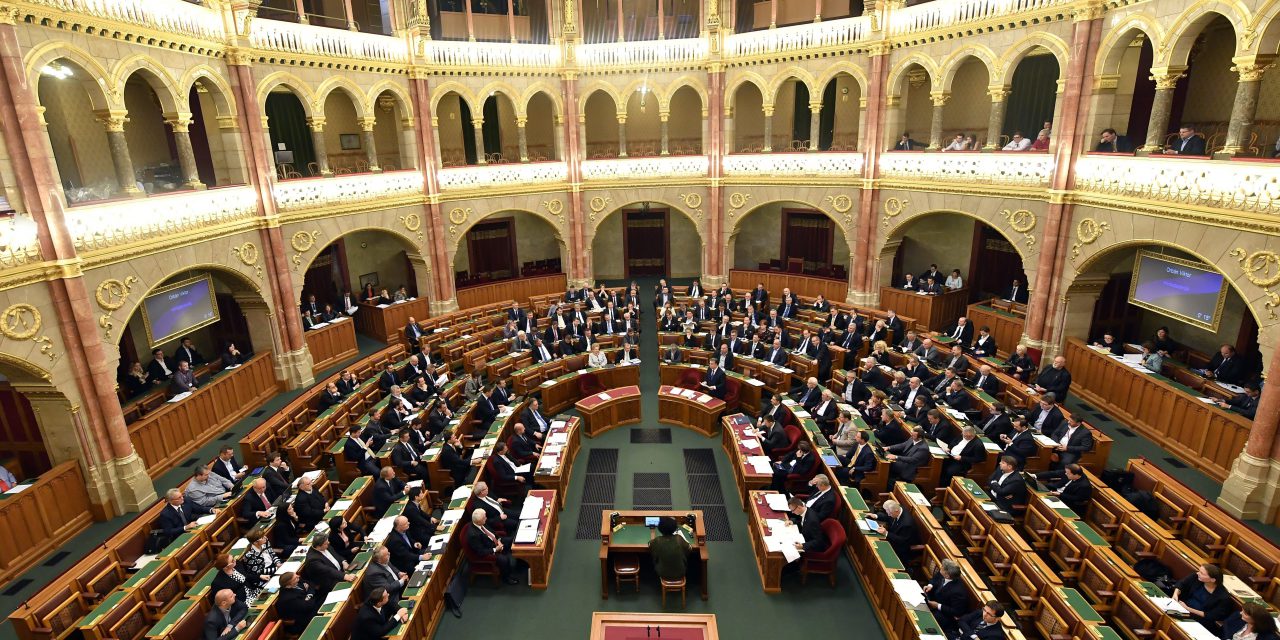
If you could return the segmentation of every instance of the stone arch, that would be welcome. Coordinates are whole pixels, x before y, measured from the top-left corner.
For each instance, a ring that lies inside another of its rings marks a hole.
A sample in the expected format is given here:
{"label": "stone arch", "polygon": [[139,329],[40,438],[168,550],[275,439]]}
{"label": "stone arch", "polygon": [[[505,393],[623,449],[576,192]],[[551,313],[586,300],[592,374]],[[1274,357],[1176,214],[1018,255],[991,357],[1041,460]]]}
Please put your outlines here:
{"label": "stone arch", "polygon": [[541,93],[549,99],[553,107],[553,115],[557,118],[562,118],[564,113],[563,95],[545,82],[537,82],[527,87],[516,104],[520,117],[527,117],[528,106],[534,97]]}
{"label": "stone arch", "polygon": [[861,95],[865,96],[867,92],[868,81],[864,70],[859,66],[848,61],[840,61],[828,67],[815,81],[815,90],[820,94],[830,82],[842,73],[845,73],[852,77],[858,84]]}
{"label": "stone arch", "polygon": [[767,101],[769,95],[768,90],[769,83],[761,76],[757,73],[752,71],[745,71],[738,74],[736,78],[726,87],[724,95],[724,107],[726,115],[732,114],[734,99],[737,93],[742,86],[749,83],[754,84],[759,91],[762,97]]}
{"label": "stone arch", "polygon": [[931,78],[934,82],[935,88],[944,91],[950,91],[955,76],[960,67],[970,59],[976,59],[984,65],[988,74],[989,84],[995,84],[998,79],[1002,78],[1003,74],[994,52],[984,45],[975,43],[966,46],[944,59],[940,66],[940,78],[935,80],[931,73]]}
{"label": "stone arch", "polygon": [[357,118],[362,118],[371,115],[371,101],[363,89],[347,78],[340,76],[334,76],[322,83],[316,91],[316,104],[323,108],[330,95],[335,91],[341,91],[346,94],[351,101],[355,109]]}
{"label": "stone arch", "polygon": [[309,85],[289,72],[280,71],[269,75],[260,82],[256,96],[261,110],[265,114],[267,97],[277,87],[284,86],[298,98],[307,117],[316,117],[324,104],[316,101],[316,95]]}
{"label": "stone arch", "polygon": [[740,213],[732,216],[725,230],[726,237],[734,236],[742,231],[741,227],[744,219],[748,218],[751,214],[767,206],[782,203],[792,202],[802,204],[822,213],[834,221],[848,240],[857,232],[852,223],[847,223],[844,219],[845,215],[830,209],[830,203],[825,204],[808,199],[797,192],[786,198],[774,198],[754,204]]}
{"label": "stone arch", "polygon": [[1067,44],[1055,35],[1041,31],[1033,33],[1016,43],[1005,51],[996,62],[995,68],[998,72],[998,76],[993,76],[992,84],[1008,84],[1012,79],[1011,74],[1017,67],[1021,60],[1038,47],[1046,49],[1056,58],[1060,69],[1060,74],[1064,74],[1067,67],[1069,54]]}
{"label": "stone arch", "polygon": [[[263,291],[261,281],[257,280],[252,266],[240,267],[237,260],[224,264],[206,262],[194,264],[184,264],[177,268],[169,269],[161,276],[154,278],[148,278],[134,285],[134,290],[142,293],[129,296],[123,306],[109,314],[120,322],[119,326],[126,326],[139,311],[143,301],[152,291],[181,274],[200,271],[216,272],[229,276],[259,296],[269,308],[273,307],[273,299]],[[115,344],[104,344],[110,349],[115,349]]]}
{"label": "stone arch", "polygon": [[123,60],[113,69],[112,75],[116,86],[120,89],[122,97],[124,88],[130,78],[137,74],[149,85],[160,101],[163,113],[173,113],[178,111],[183,100],[179,97],[178,83],[167,70],[159,66],[149,57],[139,54]]}
{"label": "stone arch", "polygon": [[707,110],[709,102],[708,96],[705,86],[691,75],[684,75],[663,87],[655,88],[655,94],[658,98],[660,109],[670,111],[670,101],[677,91],[685,87],[692,89],[699,97],[703,110]]}
{"label": "stone arch", "polygon": [[478,104],[482,107],[490,96],[500,94],[506,97],[512,104],[513,111],[522,108],[520,100],[521,94],[517,89],[508,83],[499,81],[495,81],[490,83],[476,93],[476,97]]}
{"label": "stone arch", "polygon": [[44,67],[60,59],[65,59],[80,68],[89,77],[81,78],[78,83],[88,94],[93,110],[103,110],[123,107],[123,91],[114,84],[110,73],[94,56],[83,50],[64,42],[54,40],[35,47],[27,54],[25,61],[25,73],[31,87],[39,87],[40,79]]}
{"label": "stone arch", "polygon": [[1239,55],[1242,47],[1241,37],[1246,31],[1248,10],[1236,0],[1211,0],[1210,2],[1198,3],[1188,8],[1174,20],[1168,31],[1169,36],[1154,52],[1153,67],[1184,66],[1188,64],[1192,46],[1204,28],[1217,17],[1223,17],[1230,23],[1237,38],[1237,47],[1235,55]]}
{"label": "stone arch", "polygon": [[[680,204],[665,198],[628,199],[626,203],[603,210],[597,213],[588,208],[589,223],[588,227],[590,236],[593,237],[601,222],[613,215],[629,207],[646,202],[661,204],[681,214],[691,222],[697,230],[701,239],[704,231],[703,222],[701,215],[690,212],[684,204]],[[593,198],[586,200],[589,204]]]}
{"label": "stone arch", "polygon": [[233,91],[227,81],[208,65],[200,65],[187,71],[179,81],[179,86],[183,88],[179,93],[180,105],[185,111],[190,111],[188,99],[192,85],[197,82],[208,83],[217,91],[211,91],[210,95],[214,96],[214,102],[218,109],[218,117],[234,117],[237,112]]}
{"label": "stone arch", "polygon": [[616,108],[619,104],[625,107],[626,101],[622,97],[617,88],[606,82],[598,81],[586,87],[584,87],[579,96],[579,114],[585,114],[586,106],[591,97],[598,93],[603,92],[611,98]]}
{"label": "stone arch", "polygon": [[1134,32],[1139,32],[1150,41],[1154,49],[1159,50],[1167,36],[1163,28],[1155,20],[1141,14],[1133,14],[1117,27],[1108,31],[1102,38],[1098,51],[1099,58],[1095,63],[1095,75],[1115,75],[1119,74],[1119,68],[1124,51],[1134,38]]}
{"label": "stone arch", "polygon": [[473,113],[477,107],[475,96],[471,92],[467,86],[455,81],[448,81],[436,86],[432,91],[430,99],[431,108],[433,114],[437,113],[439,109],[439,104],[442,99],[450,93],[455,93],[468,107]]}
{"label": "stone arch", "polygon": [[886,85],[888,95],[901,95],[900,84],[906,76],[907,70],[913,65],[917,65],[924,69],[929,76],[931,87],[936,89],[939,84],[940,73],[938,65],[933,59],[920,52],[914,52],[897,63],[890,71]]}
{"label": "stone arch", "polygon": [[660,88],[655,86],[651,86],[647,79],[642,78],[635,80],[630,83],[618,94],[621,99],[619,103],[620,108],[620,112],[626,112],[626,107],[634,94],[642,90],[653,95],[655,100],[661,105]]}
{"label": "stone arch", "polygon": [[0,352],[0,370],[10,381],[21,384],[31,384],[35,383],[44,384],[50,383],[52,376],[51,372],[35,365],[32,361]]}
{"label": "stone arch", "polygon": [[[1013,232],[1008,226],[1008,222],[993,211],[989,214],[976,213],[960,209],[942,208],[927,208],[918,212],[908,208],[898,215],[892,218],[889,227],[876,234],[871,256],[880,256],[882,282],[893,274],[883,268],[886,251],[894,241],[900,241],[910,227],[920,220],[931,216],[953,214],[967,217],[992,228],[1014,247],[1020,258],[1029,283],[1035,283],[1038,250],[1032,250],[1027,244],[1027,239]],[[1032,236],[1037,244],[1040,238],[1036,234]],[[892,255],[888,259],[892,263]],[[1032,231],[1039,231],[1038,227]]]}
{"label": "stone arch", "polygon": [[[1261,54],[1267,54],[1276,53],[1280,48],[1280,0],[1267,0],[1253,15],[1252,25],[1262,25],[1261,33],[1257,35],[1257,41],[1254,51]],[[1240,36],[1245,40],[1246,49],[1250,43],[1249,40],[1255,30],[1248,30]]]}
{"label": "stone arch", "polygon": [[[509,214],[528,215],[549,226],[559,249],[559,256],[563,265],[567,266],[570,261],[569,241],[567,229],[561,220],[548,212],[525,207],[517,206],[513,207],[499,207],[479,215],[469,214],[463,225],[459,225],[446,242],[446,254],[449,265],[455,272],[459,269],[455,263],[468,233],[473,227],[495,216]],[[454,277],[451,273],[450,278]]]}
{"label": "stone arch", "polygon": [[[609,234],[601,235],[601,229],[607,221],[617,216],[621,219],[624,210],[646,202],[660,209],[665,208],[669,210],[668,219],[670,234],[670,246],[674,247],[679,240],[689,236],[680,234],[677,225],[690,224],[697,235],[696,242],[697,273],[701,273],[708,261],[708,241],[700,214],[692,211],[676,196],[639,197],[627,191],[627,197],[619,199],[620,204],[616,205],[606,197],[607,192],[598,192],[600,196],[586,199],[588,220],[584,237],[591,278],[596,280],[611,274],[602,274],[607,260],[597,258],[597,241],[606,242]],[[678,260],[676,251],[672,250],[668,255],[668,268],[673,271]],[[619,255],[615,255],[624,275],[628,268]],[[700,207],[707,207],[706,195],[698,192],[702,200]],[[689,252],[681,252],[679,256],[691,256]],[[601,210],[595,211],[598,205]]]}
{"label": "stone arch", "polygon": [[375,84],[364,96],[371,111],[376,107],[378,98],[385,92],[389,92],[394,95],[404,118],[413,118],[413,102],[406,89],[392,80],[388,79]]}
{"label": "stone arch", "polygon": [[[408,254],[422,254],[424,250],[415,237],[409,235],[402,225],[388,223],[379,227],[375,225],[340,226],[341,233],[330,237],[323,244],[319,242],[301,258],[292,281],[293,289],[291,303],[296,303],[301,300],[305,288],[304,275],[329,246],[354,233],[364,231],[375,232],[390,238]],[[430,279],[425,273],[419,273],[420,267],[415,264],[411,277],[418,282],[419,295],[427,295],[422,285]],[[291,234],[287,231],[284,235],[288,245]],[[286,247],[286,253],[291,249]]]}
{"label": "stone arch", "polygon": [[776,97],[778,90],[789,80],[793,79],[805,85],[811,97],[816,90],[814,76],[806,70],[796,67],[789,67],[778,74],[775,77],[768,87],[768,91],[765,95],[765,104],[772,104]]}

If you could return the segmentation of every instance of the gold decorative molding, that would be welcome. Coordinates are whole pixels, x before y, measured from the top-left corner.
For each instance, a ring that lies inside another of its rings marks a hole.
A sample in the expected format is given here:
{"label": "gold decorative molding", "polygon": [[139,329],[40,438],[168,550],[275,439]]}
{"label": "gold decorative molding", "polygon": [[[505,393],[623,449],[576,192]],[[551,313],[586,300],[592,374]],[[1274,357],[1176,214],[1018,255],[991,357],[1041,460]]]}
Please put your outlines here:
{"label": "gold decorative molding", "polygon": [[739,211],[746,206],[752,197],[751,193],[732,192],[728,200],[730,207],[728,217],[732,219],[737,215]]}
{"label": "gold decorative molding", "polygon": [[422,230],[422,219],[420,215],[416,213],[408,213],[407,215],[399,217],[399,220],[408,232],[416,234],[418,241],[421,242],[425,239]]}
{"label": "gold decorative molding", "polygon": [[1024,209],[1020,209],[1012,211],[1008,209],[999,210],[1000,215],[1006,218],[1012,230],[1023,235],[1025,242],[1028,247],[1034,246],[1036,242],[1035,238],[1031,233],[1034,229],[1037,223],[1037,219],[1034,213],[1029,210]]}
{"label": "gold decorative molding", "polygon": [[702,195],[696,192],[680,194],[680,198],[684,202],[685,206],[694,211],[696,217],[700,222],[703,218],[704,213],[701,208],[703,201]]}
{"label": "gold decorative molding", "polygon": [[315,246],[316,240],[322,231],[317,230],[312,232],[303,231],[299,231],[294,234],[290,240],[291,246],[295,252],[291,260],[295,272],[301,264],[301,257]]}
{"label": "gold decorative molding", "polygon": [[833,209],[840,214],[844,214],[849,212],[854,204],[851,197],[844,194],[832,196],[830,195],[826,196],[826,200],[830,203]]}
{"label": "gold decorative molding", "polygon": [[1236,248],[1228,254],[1238,259],[1241,269],[1248,280],[1253,284],[1261,288],[1268,299],[1264,306],[1269,314],[1269,319],[1275,320],[1279,318],[1274,310],[1280,305],[1280,294],[1272,291],[1272,287],[1280,283],[1280,256],[1271,251],[1263,250],[1248,253],[1242,248]]}
{"label": "gold decorative molding", "polygon": [[1092,218],[1084,218],[1077,224],[1076,231],[1077,240],[1072,247],[1070,258],[1074,263],[1082,248],[1093,243],[1106,231],[1110,230],[1110,226],[1108,222],[1104,221],[1098,221]]}
{"label": "gold decorative molding", "polygon": [[612,202],[612,198],[607,196],[603,197],[597,196],[591,199],[588,204],[591,212],[589,217],[592,222],[596,222],[598,214],[604,211]]}
{"label": "gold decorative molding", "polygon": [[246,242],[239,246],[232,247],[231,250],[244,265],[253,267],[255,271],[255,276],[261,281],[263,272],[263,266],[258,262],[259,256],[259,251],[256,245],[252,242]]}
{"label": "gold decorative molding", "polygon": [[884,202],[883,206],[884,214],[882,222],[882,228],[888,229],[890,225],[890,221],[904,212],[910,200],[905,199],[900,199],[896,197],[889,197]]}
{"label": "gold decorative molding", "polygon": [[52,340],[46,335],[38,335],[42,326],[42,318],[38,309],[32,305],[25,303],[19,303],[9,306],[0,316],[0,334],[12,340],[19,341],[31,340],[41,345],[40,352],[55,361],[57,357],[53,352]]}
{"label": "gold decorative molding", "polygon": [[560,199],[557,198],[552,200],[544,201],[540,204],[547,210],[550,215],[555,217],[561,226],[565,225],[564,208],[564,202]]}
{"label": "gold decorative molding", "polygon": [[448,214],[449,221],[451,222],[449,229],[451,236],[456,236],[458,228],[468,220],[472,212],[472,208],[455,207]]}
{"label": "gold decorative molding", "polygon": [[99,307],[106,312],[99,317],[99,325],[104,331],[104,336],[107,341],[111,342],[111,333],[114,327],[111,321],[111,313],[123,306],[131,292],[132,285],[140,280],[136,277],[130,274],[123,281],[115,278],[105,280],[98,285],[95,292],[96,301]]}

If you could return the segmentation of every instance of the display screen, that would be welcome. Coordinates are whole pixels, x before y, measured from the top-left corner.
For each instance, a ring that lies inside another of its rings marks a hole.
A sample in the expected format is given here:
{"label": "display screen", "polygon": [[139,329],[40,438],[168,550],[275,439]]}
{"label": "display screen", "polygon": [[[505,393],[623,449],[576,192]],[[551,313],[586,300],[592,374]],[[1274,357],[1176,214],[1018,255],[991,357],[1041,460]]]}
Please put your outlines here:
{"label": "display screen", "polygon": [[214,298],[213,284],[210,276],[206,275],[164,287],[149,295],[143,300],[143,318],[149,341],[153,348],[195,329],[217,322],[219,317]]}
{"label": "display screen", "polygon": [[1226,282],[1222,274],[1204,264],[1143,251],[1139,251],[1136,258],[1129,298],[1130,303],[1211,331],[1216,331],[1220,318],[1226,291]]}

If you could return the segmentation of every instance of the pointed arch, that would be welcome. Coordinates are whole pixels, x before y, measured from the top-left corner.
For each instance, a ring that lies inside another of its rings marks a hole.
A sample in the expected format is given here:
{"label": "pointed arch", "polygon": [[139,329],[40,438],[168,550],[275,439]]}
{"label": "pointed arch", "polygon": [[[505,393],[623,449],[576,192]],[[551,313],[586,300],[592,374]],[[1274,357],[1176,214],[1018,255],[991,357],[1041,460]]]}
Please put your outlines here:
{"label": "pointed arch", "polygon": [[1107,32],[1103,37],[1097,51],[1099,59],[1095,61],[1095,75],[1116,75],[1120,73],[1119,68],[1125,49],[1134,38],[1134,32],[1141,33],[1151,44],[1154,50],[1158,50],[1168,36],[1159,23],[1146,15],[1136,14],[1128,17],[1126,21]]}
{"label": "pointed arch", "polygon": [[200,65],[188,70],[179,81],[179,85],[182,89],[179,93],[180,104],[185,111],[190,111],[189,97],[192,86],[197,82],[208,83],[217,91],[209,93],[214,97],[214,102],[218,109],[218,117],[231,117],[237,114],[236,105],[231,87],[227,81],[214,69],[208,65]]}
{"label": "pointed arch", "polygon": [[1048,50],[1057,60],[1061,74],[1065,74],[1068,67],[1069,47],[1061,38],[1047,32],[1039,31],[1024,38],[1005,51],[996,64],[1001,77],[993,78],[992,84],[1002,83],[1007,85],[1012,79],[1012,74],[1022,60],[1038,47]]}
{"label": "pointed arch", "polygon": [[940,77],[936,79],[931,76],[935,90],[949,91],[959,68],[969,59],[975,59],[982,63],[986,69],[990,84],[995,84],[1003,75],[993,51],[985,45],[973,43],[967,45],[948,56],[940,65]]}
{"label": "pointed arch", "polygon": [[438,113],[439,108],[439,104],[442,98],[450,93],[454,93],[467,105],[469,110],[475,112],[478,107],[475,96],[471,92],[469,88],[459,82],[453,81],[448,81],[436,86],[432,90],[430,100],[432,114]]}
{"label": "pointed arch", "polygon": [[91,106],[96,110],[116,109],[123,108],[123,91],[114,84],[111,74],[96,58],[84,50],[62,41],[54,40],[36,46],[29,51],[24,61],[25,75],[28,79],[31,87],[39,87],[43,68],[56,60],[65,59],[80,68],[89,77],[81,77],[79,83],[89,96]]}
{"label": "pointed arch", "polygon": [[297,96],[302,105],[306,117],[314,117],[322,108],[322,104],[317,102],[315,93],[309,85],[289,72],[281,71],[269,75],[260,82],[256,96],[260,107],[265,113],[266,97],[277,87],[284,86]]}
{"label": "pointed arch", "polygon": [[752,71],[744,71],[739,73],[735,79],[726,87],[724,95],[724,103],[723,107],[728,114],[732,111],[734,99],[739,89],[746,83],[754,84],[760,93],[762,97],[767,98],[768,94],[768,82],[760,75]]}
{"label": "pointed arch", "polygon": [[765,104],[772,104],[780,87],[789,80],[794,79],[804,84],[811,96],[816,92],[815,85],[814,76],[809,72],[798,67],[789,67],[778,74],[769,86]]}
{"label": "pointed arch", "polygon": [[357,118],[362,118],[371,115],[371,103],[368,99],[364,90],[349,79],[343,76],[333,76],[321,83],[316,92],[316,104],[322,107],[335,90],[340,90],[347,94],[355,109]]}
{"label": "pointed arch", "polygon": [[385,92],[389,92],[396,97],[403,118],[413,118],[413,103],[406,89],[391,79],[386,79],[374,85],[365,96],[371,110],[376,108],[378,98]]}
{"label": "pointed arch", "polygon": [[901,91],[900,86],[902,80],[911,66],[917,65],[924,69],[930,78],[930,84],[932,88],[938,87],[940,75],[939,67],[933,59],[919,52],[914,52],[901,60],[890,70],[886,87],[888,95],[900,95]]}
{"label": "pointed arch", "polygon": [[858,84],[861,95],[865,96],[867,92],[868,82],[865,72],[861,67],[848,61],[841,61],[827,67],[821,75],[817,77],[815,87],[818,92],[822,92],[829,83],[842,73],[849,74]]}
{"label": "pointed arch", "polygon": [[1241,37],[1247,29],[1249,11],[1237,0],[1210,0],[1203,3],[1198,3],[1188,8],[1174,20],[1168,30],[1169,36],[1155,51],[1152,68],[1171,66],[1186,66],[1188,62],[1192,46],[1206,25],[1219,16],[1224,18],[1230,23],[1237,38],[1237,46],[1234,55],[1241,55]]}
{"label": "pointed arch", "polygon": [[692,76],[685,75],[678,78],[664,87],[656,88],[655,92],[658,97],[660,109],[669,111],[671,98],[682,88],[688,87],[694,91],[700,98],[700,102],[704,111],[708,108],[708,97],[706,89],[701,82]]}
{"label": "pointed arch", "polygon": [[563,97],[562,93],[545,82],[540,81],[529,85],[520,96],[519,102],[516,103],[519,115],[526,117],[529,104],[534,97],[540,93],[544,94],[551,102],[555,117],[563,117],[564,111]]}
{"label": "pointed arch", "polygon": [[585,109],[590,97],[599,92],[603,92],[611,98],[616,108],[619,104],[625,106],[626,102],[616,88],[610,83],[602,81],[596,81],[587,86],[582,88],[579,97],[579,113],[585,113]]}
{"label": "pointed arch", "polygon": [[162,113],[173,113],[179,111],[181,101],[178,95],[178,84],[168,70],[156,64],[152,58],[139,54],[120,61],[112,71],[112,76],[115,80],[116,86],[120,88],[123,96],[123,88],[134,74],[139,74],[155,93],[160,102]]}

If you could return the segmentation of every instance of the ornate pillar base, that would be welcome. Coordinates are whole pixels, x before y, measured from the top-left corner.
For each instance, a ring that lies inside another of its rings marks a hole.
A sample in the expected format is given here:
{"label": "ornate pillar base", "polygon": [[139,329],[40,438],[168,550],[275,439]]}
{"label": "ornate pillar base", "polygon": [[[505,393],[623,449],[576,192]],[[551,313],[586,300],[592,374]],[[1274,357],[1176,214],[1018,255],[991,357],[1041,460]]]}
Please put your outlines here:
{"label": "ornate pillar base", "polygon": [[91,466],[87,469],[86,484],[94,508],[101,508],[108,517],[124,513],[142,511],[156,501],[157,495],[154,484],[146,469],[144,461],[135,453],[130,453],[127,457],[114,459],[101,465]]}
{"label": "ornate pillar base", "polygon": [[304,345],[301,349],[291,352],[278,353],[274,354],[274,366],[276,379],[284,384],[285,388],[289,390],[311,386],[315,381],[313,370],[313,360],[308,348]]}
{"label": "ornate pillar base", "polygon": [[728,275],[722,276],[714,276],[704,275],[699,278],[700,281],[704,290],[711,290],[718,289],[722,284],[726,284],[730,281]]}
{"label": "ornate pillar base", "polygon": [[459,308],[456,298],[452,298],[445,300],[434,300],[429,303],[430,309],[432,315],[439,315],[458,310]]}
{"label": "ornate pillar base", "polygon": [[1224,482],[1217,504],[1233,516],[1244,519],[1254,519],[1269,523],[1280,506],[1280,461],[1264,459],[1241,452],[1233,464],[1229,475]]}
{"label": "ornate pillar base", "polygon": [[863,292],[850,288],[847,292],[845,303],[848,304],[861,307],[877,307],[879,304],[879,291],[867,291]]}

